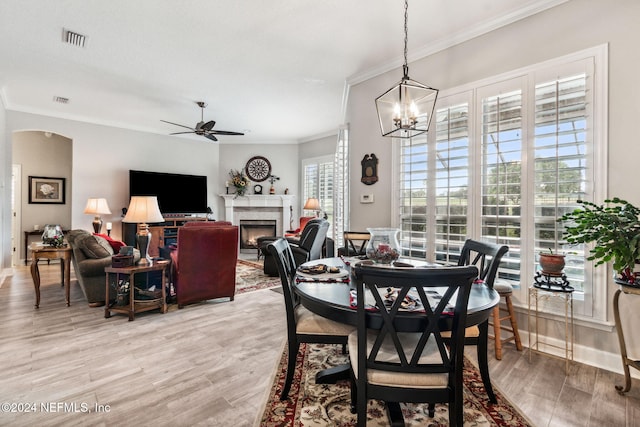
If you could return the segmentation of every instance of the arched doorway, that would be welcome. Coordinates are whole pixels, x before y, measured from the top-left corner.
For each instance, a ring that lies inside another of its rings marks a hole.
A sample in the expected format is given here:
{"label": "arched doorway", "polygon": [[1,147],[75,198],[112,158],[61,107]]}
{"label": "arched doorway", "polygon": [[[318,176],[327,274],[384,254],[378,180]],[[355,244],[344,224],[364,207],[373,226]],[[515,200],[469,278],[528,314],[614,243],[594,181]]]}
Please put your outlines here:
{"label": "arched doorway", "polygon": [[[64,136],[52,132],[39,130],[13,131],[12,138],[12,251],[12,265],[16,266],[22,264],[28,255],[25,248],[28,243],[38,238],[37,231],[42,229],[46,224],[60,224],[67,230],[71,225],[71,214],[72,140]],[[52,178],[55,183],[59,184],[62,193],[51,199],[38,198],[29,184],[36,185],[39,178]]]}

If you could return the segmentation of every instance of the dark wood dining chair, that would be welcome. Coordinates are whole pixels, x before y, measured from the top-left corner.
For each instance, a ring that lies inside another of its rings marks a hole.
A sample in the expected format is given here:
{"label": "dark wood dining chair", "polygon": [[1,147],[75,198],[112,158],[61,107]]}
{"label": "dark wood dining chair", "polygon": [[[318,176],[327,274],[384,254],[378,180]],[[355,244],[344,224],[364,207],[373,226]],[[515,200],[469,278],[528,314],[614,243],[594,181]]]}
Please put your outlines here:
{"label": "dark wood dining chair", "polygon": [[366,254],[366,248],[367,244],[370,239],[370,232],[352,231],[344,231],[343,236],[344,242],[344,246],[338,249],[338,256],[357,256]]}
{"label": "dark wood dining chair", "polygon": [[[463,245],[458,263],[459,266],[470,265],[478,266],[479,274],[476,280],[482,282],[490,288],[493,289],[499,266],[503,256],[508,252],[509,248],[505,245],[500,245],[488,242],[479,241],[471,239],[467,239]],[[489,400],[493,403],[498,403],[491,384],[488,365],[488,356],[487,339],[481,339],[483,333],[487,338],[489,322],[487,321],[479,325],[467,328],[465,332],[465,345],[473,345],[477,346],[477,355],[479,368],[481,375]]]}
{"label": "dark wood dining chair", "polygon": [[[367,399],[379,399],[387,402],[388,411],[392,402],[429,403],[431,417],[434,403],[447,403],[449,407],[449,426],[463,426],[463,371],[464,335],[470,289],[478,274],[478,269],[474,266],[435,268],[398,268],[392,269],[355,265],[353,269],[355,277],[357,308],[357,331],[349,334],[348,347],[352,370],[352,403],[356,401],[357,426],[366,427]],[[411,316],[414,326],[416,316],[424,317],[419,330],[407,330],[403,317]],[[420,302],[410,314],[402,310],[408,294]],[[397,289],[397,296],[390,302],[384,298],[389,288]],[[446,330],[450,332],[447,346],[441,332]],[[375,305],[375,314],[367,304]],[[444,291],[434,293],[437,286]]]}
{"label": "dark wood dining chair", "polygon": [[353,326],[333,321],[313,313],[301,305],[294,291],[295,281],[296,264],[288,241],[284,238],[280,238],[267,245],[267,249],[274,259],[276,263],[281,281],[285,303],[287,323],[288,349],[288,358],[286,379],[280,397],[281,401],[286,399],[291,386],[297,357],[301,343],[341,344],[346,347],[348,335],[354,330]]}

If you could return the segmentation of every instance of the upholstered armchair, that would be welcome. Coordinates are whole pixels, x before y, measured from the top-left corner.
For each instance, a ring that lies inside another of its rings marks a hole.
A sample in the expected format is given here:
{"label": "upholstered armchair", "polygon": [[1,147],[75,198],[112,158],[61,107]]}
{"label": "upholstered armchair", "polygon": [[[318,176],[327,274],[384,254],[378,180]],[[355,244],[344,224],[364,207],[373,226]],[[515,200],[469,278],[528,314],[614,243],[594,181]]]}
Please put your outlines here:
{"label": "upholstered armchair", "polygon": [[177,302],[179,308],[191,303],[212,299],[227,297],[234,300],[236,266],[238,255],[238,227],[228,222],[190,222],[178,230],[177,249],[171,253],[173,282],[176,292]]}
{"label": "upholstered armchair", "polygon": [[[308,221],[299,238],[287,237],[289,243],[297,266],[307,261],[323,258],[323,247],[327,238],[327,234],[329,226],[329,222],[322,218],[315,218]],[[276,239],[274,237],[273,240],[263,241],[261,249],[264,256],[264,273],[270,276],[278,276],[278,271],[277,266],[273,257],[267,249],[267,245]]]}

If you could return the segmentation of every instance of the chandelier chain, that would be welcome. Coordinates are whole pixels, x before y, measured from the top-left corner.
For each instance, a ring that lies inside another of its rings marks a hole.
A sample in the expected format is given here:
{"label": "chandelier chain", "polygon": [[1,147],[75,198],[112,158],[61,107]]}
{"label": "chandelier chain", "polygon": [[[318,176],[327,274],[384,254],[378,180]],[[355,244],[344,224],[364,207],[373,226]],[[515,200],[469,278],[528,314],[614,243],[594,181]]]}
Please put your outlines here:
{"label": "chandelier chain", "polygon": [[408,52],[408,14],[408,0],[405,0],[404,23],[404,62],[403,67],[404,77],[408,79],[408,58],[407,60]]}

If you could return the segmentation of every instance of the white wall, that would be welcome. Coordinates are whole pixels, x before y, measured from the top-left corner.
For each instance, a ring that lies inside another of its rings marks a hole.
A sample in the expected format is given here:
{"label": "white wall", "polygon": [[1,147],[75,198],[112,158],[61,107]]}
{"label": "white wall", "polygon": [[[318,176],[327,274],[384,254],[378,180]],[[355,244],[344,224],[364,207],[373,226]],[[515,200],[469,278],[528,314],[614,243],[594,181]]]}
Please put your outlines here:
{"label": "white wall", "polygon": [[[150,171],[204,175],[208,177],[208,198],[210,202],[217,202],[217,195],[225,185],[218,182],[219,162],[219,145],[203,140],[194,140],[146,133],[14,111],[7,111],[7,128],[9,132],[33,129],[33,124],[37,123],[40,128],[62,135],[72,140],[73,171],[67,184],[71,189],[71,193],[67,200],[71,210],[71,228],[82,228],[91,230],[93,217],[82,212],[89,197],[106,197],[113,215],[102,215],[103,222],[112,222],[114,226],[112,235],[117,238],[121,237],[121,208],[127,207],[129,198],[128,177],[129,168]],[[3,201],[3,212],[10,208],[8,201]],[[12,152],[4,164],[11,166]],[[8,239],[9,234],[3,231],[3,243]],[[32,224],[23,224],[23,228],[32,226]]]}
{"label": "white wall", "polygon": [[[636,0],[618,0],[614,2],[595,0],[572,0],[561,5],[410,64],[410,76],[417,81],[444,90],[606,43],[609,43],[609,195],[623,198],[640,205],[640,193],[632,183],[637,182],[637,160],[640,156],[640,146],[637,142],[636,123],[640,114],[640,87],[637,76],[640,69],[640,58],[636,53],[640,30],[637,24],[640,19],[640,3]],[[375,195],[375,203],[367,205],[360,204],[358,198],[365,185],[353,181],[351,189],[351,228],[360,229],[373,225],[389,225],[392,200],[395,195],[391,193],[391,140],[380,136],[374,102],[375,98],[401,79],[401,69],[351,86],[347,115],[350,128],[352,174],[359,169],[359,163],[365,153],[374,152],[380,159],[378,170],[381,181],[366,189]],[[584,360],[620,371],[617,338],[610,325],[597,325],[582,323],[576,329],[577,356]],[[612,295],[617,288],[611,283],[607,306],[610,311]],[[526,328],[526,315],[520,317],[521,331]]]}
{"label": "white wall", "polygon": [[[261,156],[267,158],[272,167],[272,174],[281,178],[273,183],[277,194],[283,194],[287,187],[290,195],[298,195],[299,191],[298,177],[299,173],[298,162],[298,144],[225,144],[220,146],[220,156],[221,162],[217,177],[222,186],[219,193],[225,194],[224,182],[230,179],[230,169],[243,170],[248,160],[255,156]],[[263,194],[268,194],[271,183],[266,180],[258,183],[263,186]],[[223,219],[224,209],[216,211],[216,218]],[[255,182],[251,182],[250,189],[247,193],[252,195]],[[295,209],[298,200],[293,202],[294,210],[294,218],[298,215]]]}

